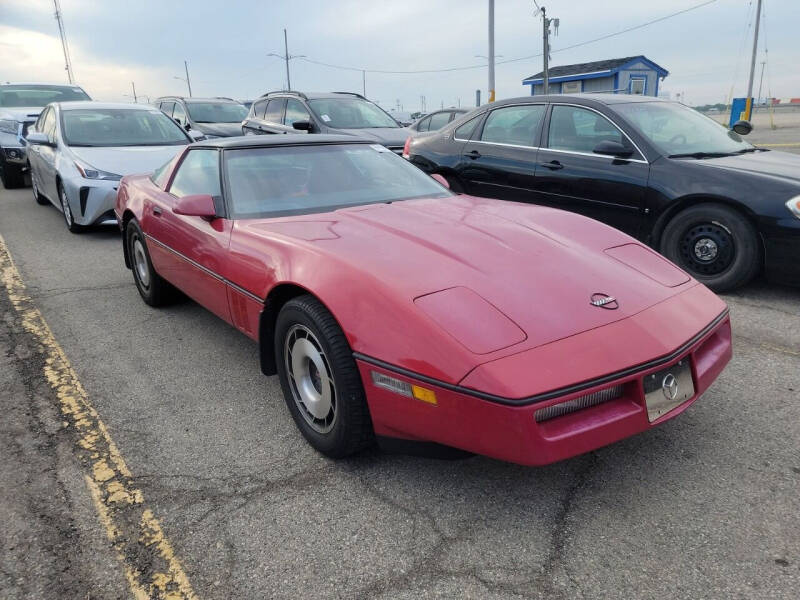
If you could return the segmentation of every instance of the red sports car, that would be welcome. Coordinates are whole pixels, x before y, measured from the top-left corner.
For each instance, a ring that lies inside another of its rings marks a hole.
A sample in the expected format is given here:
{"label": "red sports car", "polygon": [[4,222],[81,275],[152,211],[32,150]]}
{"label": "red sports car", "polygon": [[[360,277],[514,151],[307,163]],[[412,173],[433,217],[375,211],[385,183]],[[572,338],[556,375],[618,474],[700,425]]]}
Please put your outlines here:
{"label": "red sports car", "polygon": [[286,403],[300,431],[315,448],[332,457],[344,456],[382,439],[433,443],[528,465],[540,465],[583,453],[653,427],[681,413],[709,387],[731,357],[731,329],[726,305],[714,294],[659,255],[623,233],[585,217],[552,209],[456,194],[382,146],[350,137],[285,135],[221,139],[194,143],[154,174],[124,177],[115,207],[123,233],[125,261],[145,302],[154,306],[167,302],[177,288],[259,343],[262,372],[279,375]]}

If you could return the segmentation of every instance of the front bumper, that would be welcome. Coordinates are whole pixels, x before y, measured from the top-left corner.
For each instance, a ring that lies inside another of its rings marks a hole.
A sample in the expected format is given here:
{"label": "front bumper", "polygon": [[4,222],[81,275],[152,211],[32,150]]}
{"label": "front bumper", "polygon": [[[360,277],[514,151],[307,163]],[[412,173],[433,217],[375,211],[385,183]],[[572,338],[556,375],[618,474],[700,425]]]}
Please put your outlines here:
{"label": "front bumper", "polygon": [[[437,385],[360,358],[357,362],[364,385],[376,435],[415,441],[435,442],[470,452],[524,465],[543,465],[588,452],[652,428],[682,413],[704,393],[721,372],[732,356],[730,320],[726,311],[717,323],[679,352],[670,356],[669,361],[614,378],[604,380],[599,384],[528,404],[505,404],[446,386]],[[651,422],[648,417],[643,381],[648,376],[680,362],[689,360],[695,393],[682,403]],[[402,396],[373,384],[371,371],[376,371],[435,391],[437,403],[433,404]],[[611,399],[546,420],[537,419],[537,411],[574,400],[579,406],[587,396],[602,397],[603,390],[622,389]]]}
{"label": "front bumper", "polygon": [[786,218],[775,221],[768,230],[762,232],[765,251],[765,273],[768,280],[778,283],[796,286],[800,286],[800,219],[793,216],[787,216]]}
{"label": "front bumper", "polygon": [[92,180],[76,177],[64,180],[64,188],[67,195],[75,222],[81,225],[108,224],[117,222],[114,210],[119,181]]}

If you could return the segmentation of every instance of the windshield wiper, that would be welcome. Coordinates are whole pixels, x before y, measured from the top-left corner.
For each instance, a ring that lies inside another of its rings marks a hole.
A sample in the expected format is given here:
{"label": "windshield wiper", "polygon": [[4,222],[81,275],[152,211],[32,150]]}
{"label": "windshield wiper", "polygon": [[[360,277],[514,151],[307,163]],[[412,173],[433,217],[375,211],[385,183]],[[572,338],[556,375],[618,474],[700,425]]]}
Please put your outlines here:
{"label": "windshield wiper", "polygon": [[700,159],[705,158],[716,158],[720,157],[733,156],[733,153],[723,152],[694,152],[692,153],[681,153],[668,155],[667,158],[685,158],[683,157]]}
{"label": "windshield wiper", "polygon": [[754,147],[750,148],[747,148],[740,150],[735,153],[739,154],[749,153],[752,152],[769,151],[769,149],[765,148]]}

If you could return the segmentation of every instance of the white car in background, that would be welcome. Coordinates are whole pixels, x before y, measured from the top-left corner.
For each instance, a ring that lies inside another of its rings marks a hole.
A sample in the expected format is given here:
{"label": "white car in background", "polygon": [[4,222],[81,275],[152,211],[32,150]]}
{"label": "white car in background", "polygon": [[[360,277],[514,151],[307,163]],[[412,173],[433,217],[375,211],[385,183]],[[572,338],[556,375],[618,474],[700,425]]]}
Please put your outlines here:
{"label": "white car in background", "polygon": [[125,175],[151,172],[171,160],[181,147],[203,137],[199,132],[187,132],[159,110],[149,105],[120,103],[82,102],[65,102],[48,104],[28,132],[27,139],[33,194],[39,204],[51,203],[62,211],[69,230],[75,234],[88,225],[116,223],[113,209],[120,178]]}
{"label": "white car in background", "polygon": [[5,188],[10,189],[21,187],[25,184],[25,175],[27,164],[25,136],[29,127],[38,117],[45,106],[53,102],[68,101],[87,101],[92,100],[80,86],[72,85],[41,83],[10,83],[0,84],[0,178]]}

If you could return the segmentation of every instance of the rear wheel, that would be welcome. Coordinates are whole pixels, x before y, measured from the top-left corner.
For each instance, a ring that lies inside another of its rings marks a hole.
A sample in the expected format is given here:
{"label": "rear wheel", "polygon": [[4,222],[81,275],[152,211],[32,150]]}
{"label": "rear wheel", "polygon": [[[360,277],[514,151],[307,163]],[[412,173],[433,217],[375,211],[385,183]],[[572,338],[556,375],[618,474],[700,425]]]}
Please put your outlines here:
{"label": "rear wheel", "polygon": [[370,445],[374,439],[371,421],[359,372],[344,334],[331,313],[313,296],[304,295],[288,301],[279,313],[276,324],[274,344],[279,376],[285,400],[296,424],[307,441],[321,453],[335,458],[350,455]]}
{"label": "rear wheel", "polygon": [[2,180],[3,186],[7,189],[16,189],[24,186],[24,174],[21,167],[7,162],[4,158],[0,157],[0,179]]}
{"label": "rear wheel", "polygon": [[153,267],[145,241],[145,238],[137,221],[131,219],[125,228],[125,238],[132,268],[135,284],[142,298],[148,305],[156,307],[165,305],[173,301],[177,295],[177,290],[169,283],[158,275]]}
{"label": "rear wheel", "polygon": [[661,253],[686,270],[699,281],[718,292],[728,291],[744,285],[758,273],[761,263],[761,254],[757,232],[745,217],[731,208],[717,204],[701,204],[679,212],[667,225],[661,238]]}
{"label": "rear wheel", "polygon": [[68,198],[61,182],[58,182],[57,187],[60,203],[67,228],[71,233],[81,233],[85,228],[85,227],[74,222],[74,218]]}

